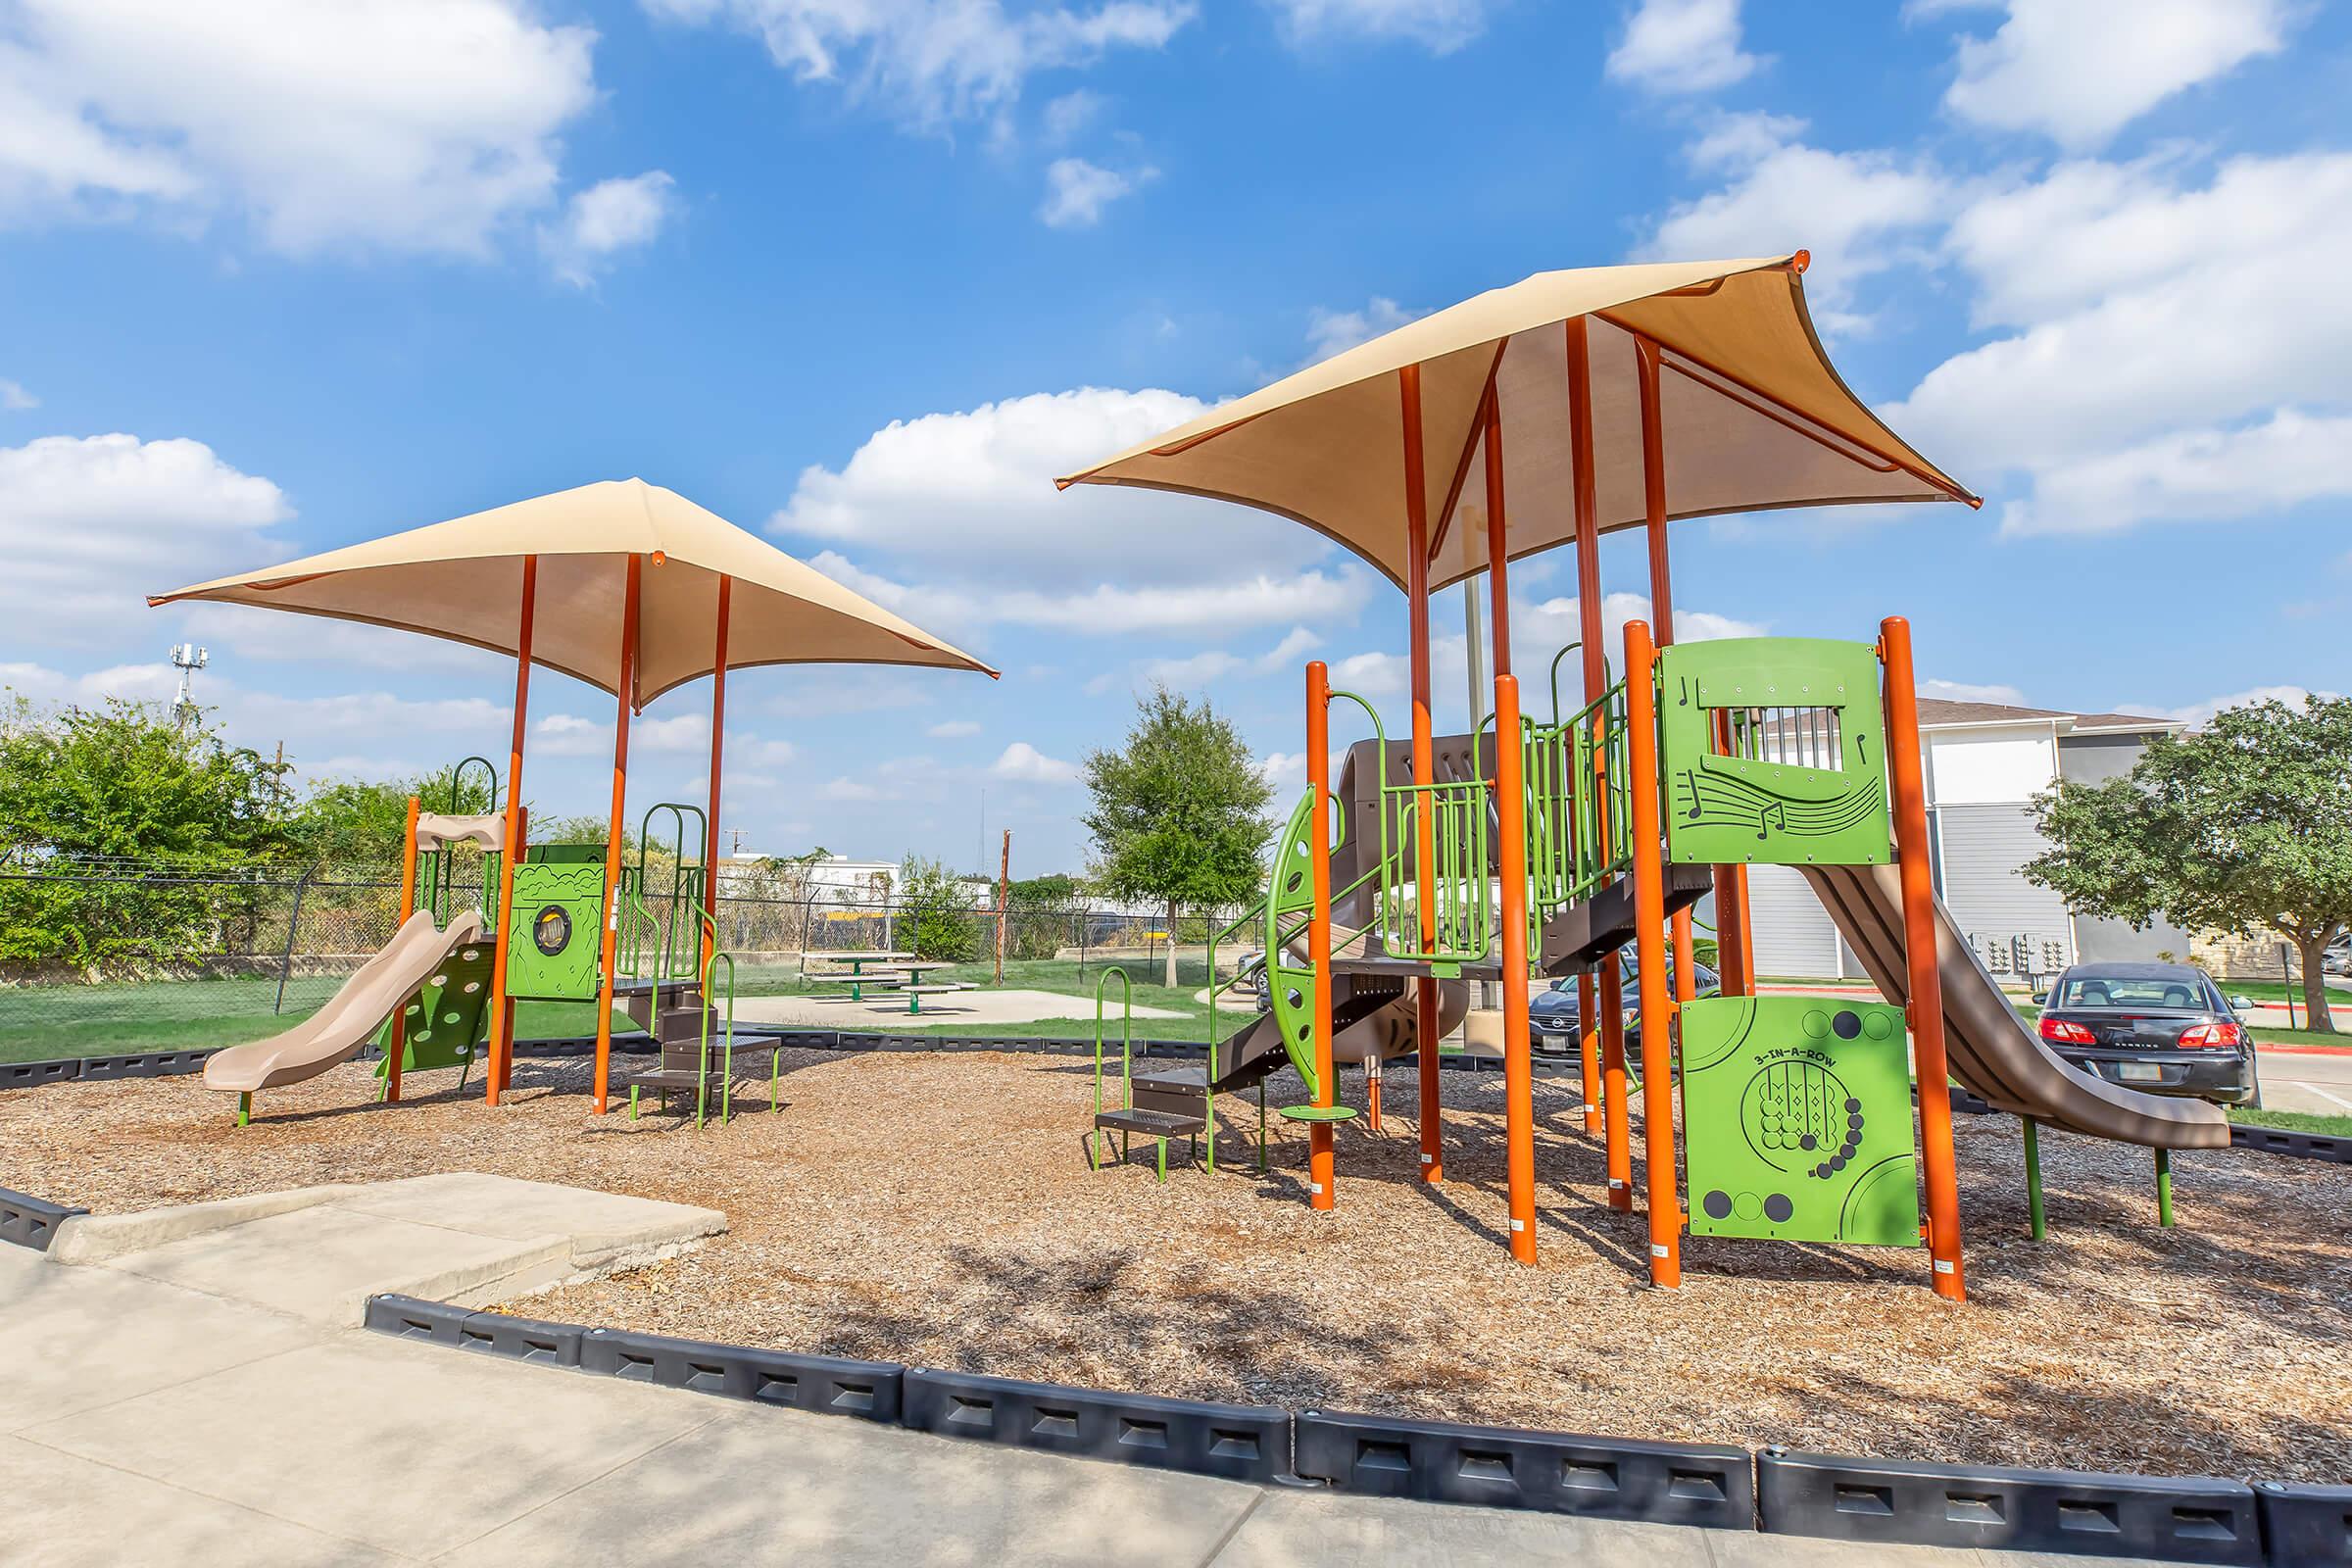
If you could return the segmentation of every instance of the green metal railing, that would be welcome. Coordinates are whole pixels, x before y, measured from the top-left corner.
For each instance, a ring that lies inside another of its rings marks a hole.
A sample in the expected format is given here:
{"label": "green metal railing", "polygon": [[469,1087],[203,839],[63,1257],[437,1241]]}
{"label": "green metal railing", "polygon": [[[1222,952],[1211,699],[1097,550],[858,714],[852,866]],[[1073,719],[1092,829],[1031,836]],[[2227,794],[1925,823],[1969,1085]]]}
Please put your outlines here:
{"label": "green metal railing", "polygon": [[[702,858],[707,842],[707,819],[699,807],[662,802],[649,808],[642,822],[636,864],[622,867],[621,899],[623,913],[617,967],[635,979],[691,980],[702,975],[704,927],[710,924],[703,903],[710,870]],[[668,889],[657,896],[649,887],[649,856],[655,847],[654,822],[666,811],[675,825]]]}
{"label": "green metal railing", "polygon": [[1099,1116],[1105,1111],[1104,1097],[1105,993],[1108,982],[1114,977],[1121,983],[1123,999],[1122,1050],[1122,1089],[1117,1109],[1131,1109],[1133,1104],[1132,1068],[1132,982],[1121,967],[1112,964],[1099,977],[1096,994],[1096,1020],[1094,1085],[1095,1112]]}

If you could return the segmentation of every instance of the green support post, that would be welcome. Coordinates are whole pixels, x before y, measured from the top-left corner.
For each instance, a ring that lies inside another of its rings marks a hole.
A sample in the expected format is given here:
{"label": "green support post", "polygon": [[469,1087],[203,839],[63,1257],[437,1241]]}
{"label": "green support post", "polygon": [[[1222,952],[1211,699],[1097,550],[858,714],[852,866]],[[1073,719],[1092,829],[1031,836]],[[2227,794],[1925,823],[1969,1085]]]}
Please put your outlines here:
{"label": "green support post", "polygon": [[2025,1156],[2032,1239],[2038,1243],[2045,1239],[2046,1231],[2044,1198],[2037,1136],[2037,1124],[2031,1116],[2023,1119]]}
{"label": "green support post", "polygon": [[2158,1147],[2155,1151],[2159,1222],[2160,1226],[2169,1228],[2175,1225],[2170,1150]]}
{"label": "green support post", "polygon": [[239,1094],[236,1114],[236,1125],[241,1127],[249,1125],[252,1102],[252,1092],[244,1092]]}

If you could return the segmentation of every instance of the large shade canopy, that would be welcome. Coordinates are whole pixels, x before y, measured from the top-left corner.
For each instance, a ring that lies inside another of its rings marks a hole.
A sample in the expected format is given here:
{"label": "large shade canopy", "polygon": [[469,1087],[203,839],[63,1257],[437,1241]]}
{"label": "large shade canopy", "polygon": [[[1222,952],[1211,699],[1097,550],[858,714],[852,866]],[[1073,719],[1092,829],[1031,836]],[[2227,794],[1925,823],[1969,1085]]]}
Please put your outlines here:
{"label": "large shade canopy", "polygon": [[419,632],[514,656],[517,651],[523,559],[538,558],[531,660],[617,695],[627,561],[642,557],[639,645],[631,706],[637,709],[673,687],[712,672],[715,663],[714,612],[719,577],[733,578],[728,667],[813,662],[927,665],[998,673],[986,664],[665,487],[631,477],[546,495],[285,564],[151,597],[151,606],[193,600],[249,605]]}
{"label": "large shade canopy", "polygon": [[1855,398],[1829,362],[1805,309],[1800,253],[1788,257],[1547,271],[1476,297],[1340,354],[1057,482],[1135,485],[1234,500],[1284,514],[1334,538],[1402,586],[1406,580],[1405,463],[1397,370],[1419,365],[1432,588],[1466,578],[1489,564],[1483,423],[1488,396],[1497,399],[1502,437],[1507,556],[1521,558],[1576,535],[1565,321],[1584,317],[1590,353],[1596,516],[1601,532],[1646,521],[1637,339],[1657,346],[1668,515],[1673,518],[1797,506],[1977,499],[1916,453]]}

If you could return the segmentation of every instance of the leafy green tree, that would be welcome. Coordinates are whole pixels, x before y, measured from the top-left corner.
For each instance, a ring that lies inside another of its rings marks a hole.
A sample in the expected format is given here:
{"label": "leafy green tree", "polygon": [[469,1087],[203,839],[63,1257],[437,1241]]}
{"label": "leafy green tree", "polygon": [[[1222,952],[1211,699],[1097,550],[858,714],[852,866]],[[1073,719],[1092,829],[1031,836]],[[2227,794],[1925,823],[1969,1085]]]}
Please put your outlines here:
{"label": "leafy green tree", "polygon": [[180,725],[165,706],[110,701],[101,707],[41,710],[19,699],[0,713],[0,845],[13,868],[40,867],[49,875],[0,880],[0,958],[67,962],[91,971],[116,961],[217,952],[223,924],[249,911],[257,891],[220,880],[225,874],[288,852],[282,816],[284,765],[225,745],[217,729],[202,719]]}
{"label": "leafy green tree", "polygon": [[[425,811],[452,812],[454,763],[415,777],[390,781],[322,780],[312,787],[286,824],[289,839],[302,858],[338,864],[389,863],[398,859],[405,835],[407,804],[412,795],[418,797]],[[478,766],[470,769],[455,795],[455,814],[482,814],[492,809],[488,783]]]}
{"label": "leafy green tree", "polygon": [[970,910],[970,895],[962,881],[940,861],[909,856],[902,867],[899,891],[901,931],[908,935],[910,949],[920,958],[963,963],[977,957],[981,948],[981,926]]}
{"label": "leafy green tree", "polygon": [[2055,847],[2024,867],[2028,879],[2052,889],[2079,910],[2143,925],[2158,917],[2193,929],[2217,929],[2241,936],[2272,932],[2293,944],[2301,958],[2306,1005],[2315,1030],[2334,1032],[2321,962],[2326,947],[2352,919],[2352,699],[2308,699],[2300,709],[2276,700],[2222,711],[2202,732],[2154,740],[2127,776],[2092,785],[2062,782],[2033,803],[2042,831]]}
{"label": "leafy green tree", "polygon": [[1077,940],[1078,931],[1069,914],[1082,899],[1082,883],[1071,875],[1056,873],[1013,881],[1007,891],[1007,956],[1016,959],[1051,959],[1065,944]]}
{"label": "leafy green tree", "polygon": [[1121,750],[1097,750],[1087,757],[1083,771],[1094,801],[1085,817],[1101,861],[1094,880],[1113,897],[1164,903],[1168,910],[1167,985],[1177,985],[1176,937],[1182,907],[1210,908],[1232,905],[1257,891],[1262,875],[1259,857],[1273,826],[1264,813],[1273,793],[1231,722],[1215,713],[1204,699],[1197,704],[1160,686],[1139,701],[1139,715]]}

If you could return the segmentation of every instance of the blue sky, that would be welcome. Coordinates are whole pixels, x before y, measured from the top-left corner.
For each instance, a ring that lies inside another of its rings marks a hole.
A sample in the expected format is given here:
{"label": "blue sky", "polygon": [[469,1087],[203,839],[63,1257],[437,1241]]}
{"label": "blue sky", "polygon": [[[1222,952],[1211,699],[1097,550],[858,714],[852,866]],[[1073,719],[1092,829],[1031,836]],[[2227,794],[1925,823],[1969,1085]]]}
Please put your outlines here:
{"label": "blue sky", "polygon": [[[1908,613],[1935,689],[2059,708],[2201,712],[2248,692],[2351,688],[2352,311],[2335,283],[2352,241],[2352,32],[2342,11],[2286,0],[1913,0],[1907,5],[1495,0],[359,0],[0,1],[0,681],[42,701],[171,694],[165,650],[185,636],[213,649],[198,689],[243,744],[286,747],[307,773],[380,776],[505,746],[511,664],[384,633],[216,609],[145,611],[141,594],[595,479],[637,474],[680,490],[983,655],[1006,674],[754,670],[731,688],[727,823],[754,849],[977,859],[1010,826],[1020,870],[1078,869],[1086,857],[1076,760],[1118,737],[1153,678],[1205,694],[1236,718],[1286,791],[1299,780],[1299,665],[1311,656],[1400,713],[1402,599],[1298,526],[1217,503],[1050,486],[1049,478],[1416,314],[1546,268],[1812,249],[1809,296],[1840,369],[1918,448],[1989,499],[1984,512],[1767,515],[1677,527],[1677,601],[1692,631],[1867,635],[1882,614]],[[537,681],[531,797],[554,811],[601,805],[612,704],[552,673]],[[670,694],[638,720],[636,806],[703,788],[707,687]],[[1574,635],[1574,562],[1566,552],[1515,573],[1524,661]],[[1459,592],[1436,607],[1441,722],[1463,711]],[[1601,551],[1613,618],[1642,612],[1640,541],[1621,535]]]}

